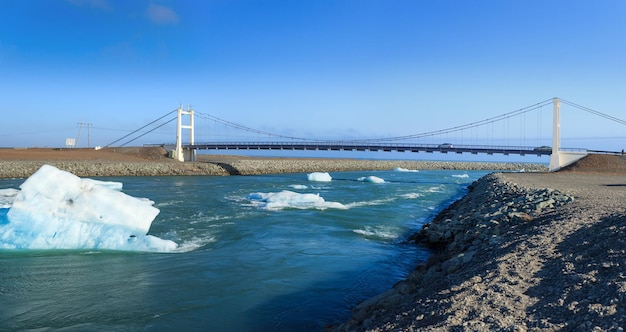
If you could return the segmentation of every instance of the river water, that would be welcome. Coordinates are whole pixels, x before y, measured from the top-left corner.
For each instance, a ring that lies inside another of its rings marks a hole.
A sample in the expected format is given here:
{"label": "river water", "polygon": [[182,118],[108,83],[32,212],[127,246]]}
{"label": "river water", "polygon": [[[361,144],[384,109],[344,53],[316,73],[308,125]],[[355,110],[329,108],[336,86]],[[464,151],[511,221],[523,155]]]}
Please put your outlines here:
{"label": "river water", "polygon": [[[351,307],[392,287],[429,255],[428,251],[404,240],[442,209],[465,193],[469,184],[488,172],[482,171],[394,171],[342,172],[331,173],[331,182],[309,182],[306,174],[290,174],[225,177],[128,177],[103,179],[124,182],[124,192],[133,196],[150,198],[161,211],[152,224],[149,234],[175,241],[183,248],[182,252],[160,253],[78,250],[0,250],[0,330],[127,331],[196,330],[209,331],[319,331],[326,325],[339,323],[349,318]],[[321,205],[303,206],[298,199],[306,194],[318,194],[326,201]],[[17,188],[23,179],[0,180],[0,188]],[[277,207],[263,199],[277,193],[287,194]],[[0,218],[6,218],[6,209],[0,209]],[[383,179],[385,183],[372,183],[378,179]]]}

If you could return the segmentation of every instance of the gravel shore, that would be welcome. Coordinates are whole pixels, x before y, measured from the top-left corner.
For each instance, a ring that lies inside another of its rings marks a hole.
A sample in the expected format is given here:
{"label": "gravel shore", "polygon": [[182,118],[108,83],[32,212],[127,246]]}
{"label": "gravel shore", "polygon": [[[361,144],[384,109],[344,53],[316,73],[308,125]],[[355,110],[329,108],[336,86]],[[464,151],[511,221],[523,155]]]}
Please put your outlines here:
{"label": "gravel shore", "polygon": [[121,176],[159,176],[182,175],[211,175],[215,176],[272,174],[283,173],[318,172],[331,172],[361,170],[391,170],[397,167],[411,169],[489,170],[534,171],[545,171],[546,166],[538,164],[512,163],[445,162],[425,161],[356,160],[348,159],[280,159],[248,158],[221,160],[216,158],[200,162],[144,161],[122,162],[99,160],[76,160],[18,161],[14,160],[4,161],[0,160],[0,178],[25,178],[31,175],[44,164],[48,164],[82,177]]}
{"label": "gravel shore", "polygon": [[125,176],[211,175],[215,176],[318,172],[330,172],[364,170],[391,170],[395,168],[418,169],[480,170],[547,171],[546,165],[531,163],[446,162],[440,161],[380,160],[341,159],[323,158],[290,158],[252,157],[232,155],[197,155],[197,162],[179,162],[167,157],[167,151],[161,147],[126,147],[122,148],[107,148],[99,150],[89,149],[48,149],[40,148],[18,149],[0,149],[0,178],[25,178],[31,175],[45,163],[83,177]]}
{"label": "gravel shore", "polygon": [[339,326],[329,329],[335,331],[568,331],[622,331],[626,324],[626,225],[626,178],[622,175],[563,173],[503,173],[487,175],[472,185],[468,194],[443,211],[409,240],[431,246],[437,253],[389,291],[365,302],[355,308],[351,319]]}

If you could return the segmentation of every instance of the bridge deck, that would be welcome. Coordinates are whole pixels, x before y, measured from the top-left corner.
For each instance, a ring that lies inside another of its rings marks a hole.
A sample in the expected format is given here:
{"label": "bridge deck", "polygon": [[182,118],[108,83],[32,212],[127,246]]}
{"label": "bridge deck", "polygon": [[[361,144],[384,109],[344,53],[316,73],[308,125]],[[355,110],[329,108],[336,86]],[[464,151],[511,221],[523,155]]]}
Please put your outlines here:
{"label": "bridge deck", "polygon": [[217,142],[215,143],[203,143],[183,146],[184,149],[201,150],[294,150],[327,151],[373,151],[422,152],[431,153],[435,152],[446,153],[497,154],[538,155],[536,156],[550,155],[553,151],[549,148],[498,146],[478,146],[462,145],[440,144],[442,145],[428,144],[415,145],[407,144],[395,144],[391,143],[383,144],[379,143],[375,144],[332,142],[308,142],[304,143],[282,142],[237,142],[229,143]]}

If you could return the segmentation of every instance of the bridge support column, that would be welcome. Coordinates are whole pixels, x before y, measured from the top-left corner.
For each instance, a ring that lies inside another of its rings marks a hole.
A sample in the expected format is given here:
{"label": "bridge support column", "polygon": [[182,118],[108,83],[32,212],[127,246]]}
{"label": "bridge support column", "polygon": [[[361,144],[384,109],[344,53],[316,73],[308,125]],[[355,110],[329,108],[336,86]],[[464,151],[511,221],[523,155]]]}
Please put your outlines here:
{"label": "bridge support column", "polygon": [[[196,161],[196,150],[189,150],[183,151],[182,146],[182,129],[189,129],[190,136],[189,137],[189,144],[194,145],[194,111],[188,107],[188,111],[184,111],[181,104],[177,111],[177,123],[176,146],[175,154],[174,158],[182,162],[187,161]],[[182,119],[183,115],[189,115],[189,125],[182,125]]]}
{"label": "bridge support column", "polygon": [[586,156],[588,152],[565,152],[561,151],[560,142],[560,100],[556,96],[553,100],[553,131],[552,152],[550,158],[549,171],[552,172],[557,171],[563,167],[569,165]]}
{"label": "bridge support column", "polygon": [[555,97],[553,100],[553,122],[552,145],[552,152],[550,158],[549,170],[552,172],[557,170],[561,168],[560,163],[560,115],[560,103],[559,99]]}

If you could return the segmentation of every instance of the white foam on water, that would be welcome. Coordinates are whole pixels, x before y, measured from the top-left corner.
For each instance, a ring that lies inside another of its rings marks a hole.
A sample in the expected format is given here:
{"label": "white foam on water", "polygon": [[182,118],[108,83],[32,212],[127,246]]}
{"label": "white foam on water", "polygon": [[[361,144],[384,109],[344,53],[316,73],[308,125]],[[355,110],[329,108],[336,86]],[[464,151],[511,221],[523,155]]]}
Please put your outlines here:
{"label": "white foam on water", "polygon": [[336,202],[327,202],[319,194],[303,193],[297,193],[292,191],[284,190],[279,192],[261,193],[252,193],[248,195],[248,198],[253,205],[259,208],[270,210],[295,209],[315,209],[322,210],[331,208],[334,209],[348,209],[346,205]]}
{"label": "white foam on water", "polygon": [[378,184],[381,183],[385,183],[385,180],[379,177],[373,176],[368,176],[364,177],[361,177],[356,180],[363,182],[376,183]]}
{"label": "white foam on water", "polygon": [[308,181],[323,182],[328,182],[332,181],[332,178],[329,173],[325,172],[315,172],[307,174],[307,177]]}
{"label": "white foam on water", "polygon": [[185,203],[181,200],[170,200],[172,201],[162,202],[160,202],[153,205],[156,207],[161,207],[174,206],[179,205]]}
{"label": "white foam on water", "polygon": [[209,244],[217,241],[215,237],[206,237],[202,238],[196,237],[189,240],[187,240],[179,244],[178,247],[173,250],[173,252],[181,253],[186,252],[190,252],[198,249]]}
{"label": "white foam on water", "polygon": [[158,238],[147,234],[152,222],[159,212],[151,200],[132,197],[119,191],[122,187],[121,183],[84,179],[49,165],[44,165],[22,184],[11,205],[6,217],[8,222],[0,225],[0,248],[9,249],[95,249],[166,252],[175,250],[178,246],[175,242]]}
{"label": "white foam on water", "polygon": [[421,197],[423,197],[423,194],[419,193],[408,193],[400,195],[400,196],[407,199],[415,199]]}
{"label": "white foam on water", "polygon": [[354,229],[353,232],[361,235],[367,238],[377,238],[387,240],[391,240],[398,239],[399,235],[396,230],[388,227],[376,226],[375,227],[369,226],[365,226],[364,228],[358,229]]}
{"label": "white foam on water", "polygon": [[469,175],[467,174],[453,174],[452,177],[461,178],[469,178]]}
{"label": "white foam on water", "polygon": [[345,204],[347,208],[353,208],[367,206],[373,206],[386,204],[390,202],[397,200],[393,197],[389,197],[387,198],[368,201],[362,201]]}
{"label": "white foam on water", "polygon": [[441,186],[434,186],[427,189],[426,192],[436,193],[444,191],[443,190],[443,186],[439,185]]}

